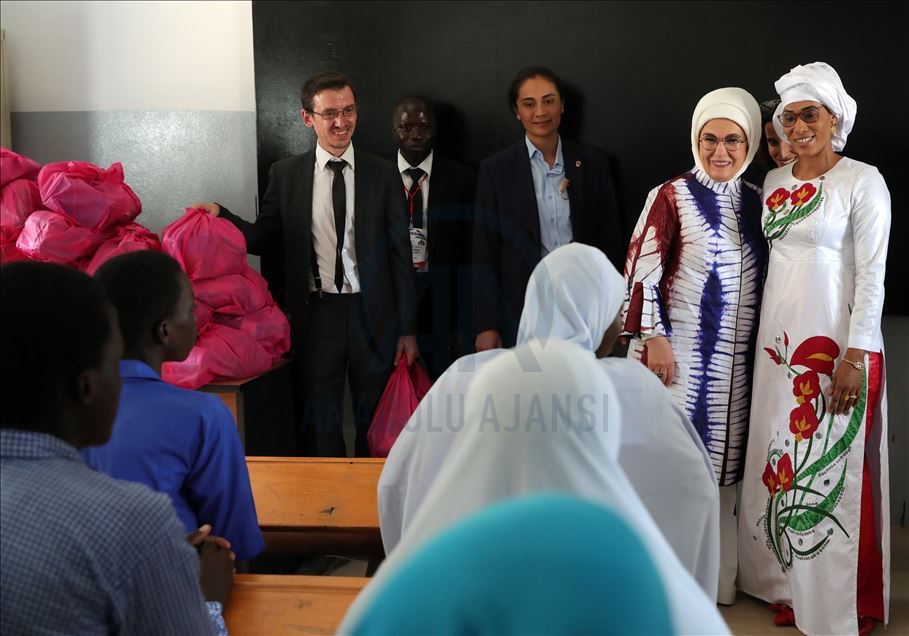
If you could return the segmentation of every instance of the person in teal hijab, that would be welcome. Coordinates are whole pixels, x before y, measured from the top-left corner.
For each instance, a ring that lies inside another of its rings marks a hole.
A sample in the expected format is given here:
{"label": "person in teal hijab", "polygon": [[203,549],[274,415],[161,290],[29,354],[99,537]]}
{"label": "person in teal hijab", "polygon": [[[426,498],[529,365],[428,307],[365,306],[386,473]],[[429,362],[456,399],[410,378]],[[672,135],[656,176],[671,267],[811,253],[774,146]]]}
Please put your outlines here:
{"label": "person in teal hijab", "polygon": [[565,495],[535,494],[493,505],[440,533],[412,555],[384,585],[352,631],[354,635],[495,634],[674,634],[663,584],[647,548],[618,513],[602,505]]}

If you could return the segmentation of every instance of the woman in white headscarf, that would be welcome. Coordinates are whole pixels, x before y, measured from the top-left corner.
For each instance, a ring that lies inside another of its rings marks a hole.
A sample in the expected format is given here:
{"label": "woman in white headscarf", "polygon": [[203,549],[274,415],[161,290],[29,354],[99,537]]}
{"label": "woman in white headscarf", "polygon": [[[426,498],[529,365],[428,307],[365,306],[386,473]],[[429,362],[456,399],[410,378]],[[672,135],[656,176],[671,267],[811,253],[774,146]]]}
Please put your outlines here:
{"label": "woman in white headscarf", "polygon": [[774,123],[777,133],[788,142],[799,159],[768,174],[764,186],[763,231],[771,246],[754,373],[754,392],[740,516],[740,582],[743,590],[776,605],[778,625],[794,623],[805,633],[865,633],[886,618],[889,593],[889,505],[886,441],[886,411],[880,324],[890,220],[890,196],[877,168],[839,155],[855,122],[856,106],[834,69],[823,62],[794,67],[774,84],[781,100]]}
{"label": "woman in white headscarf", "polygon": [[750,401],[755,336],[767,247],[760,230],[760,191],[740,177],[758,152],[761,136],[761,117],[757,101],[741,88],[723,88],[710,92],[699,100],[692,117],[691,144],[696,167],[650,191],[630,243],[625,271],[627,286],[623,322],[624,334],[630,337],[629,355],[641,361],[666,385],[689,416],[708,451],[720,489],[720,572],[717,601],[726,604],[734,603],[736,570],[736,484],[741,478]]}
{"label": "woman in white headscarf", "polygon": [[[536,340],[500,354],[481,369],[467,391],[464,428],[456,438],[449,455],[397,547],[382,564],[372,581],[353,603],[338,631],[342,634],[352,633],[379,593],[409,556],[440,532],[495,503],[521,495],[542,492],[573,494],[611,507],[628,522],[649,551],[665,587],[674,633],[729,633],[715,606],[679,561],[638,498],[619,465],[618,458],[622,425],[612,384],[593,356],[570,343],[552,339],[543,347]],[[443,575],[438,580],[438,594],[457,593],[447,589]]]}
{"label": "woman in white headscarf", "polygon": [[616,397],[623,424],[620,437],[619,462],[638,495],[682,563],[712,599],[716,599],[719,568],[719,496],[711,462],[700,438],[684,411],[657,378],[636,360],[608,357],[621,330],[620,318],[625,286],[623,278],[599,249],[580,244],[571,244],[554,250],[537,265],[529,281],[517,338],[518,344],[536,339],[545,345],[552,339],[571,342],[596,355],[600,365],[616,388]]}
{"label": "woman in white headscarf", "polygon": [[[623,420],[634,424],[623,427],[619,461],[642,501],[684,565],[712,600],[716,598],[719,563],[719,508],[717,486],[709,458],[698,435],[685,414],[659,380],[634,360],[607,357],[620,333],[619,314],[624,296],[624,280],[599,249],[580,244],[572,244],[555,249],[538,264],[529,281],[517,339],[519,344],[536,338],[545,342],[552,338],[572,342],[600,358],[601,366],[616,386],[618,404]],[[402,431],[386,461],[378,486],[380,526],[386,554],[390,554],[413,519],[458,434],[464,427],[464,402],[467,389],[481,367],[504,350],[493,350],[461,358],[438,379]]]}

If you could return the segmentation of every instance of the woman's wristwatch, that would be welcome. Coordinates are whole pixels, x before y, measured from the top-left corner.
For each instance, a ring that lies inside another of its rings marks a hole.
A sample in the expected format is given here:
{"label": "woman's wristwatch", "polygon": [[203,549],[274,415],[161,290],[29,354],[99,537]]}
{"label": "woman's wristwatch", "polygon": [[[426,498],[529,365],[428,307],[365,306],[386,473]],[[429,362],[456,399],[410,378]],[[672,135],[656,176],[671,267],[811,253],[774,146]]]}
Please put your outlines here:
{"label": "woman's wristwatch", "polygon": [[864,370],[865,366],[864,362],[858,361],[853,361],[848,359],[844,357],[842,361],[847,363],[851,365],[856,369],[860,371]]}

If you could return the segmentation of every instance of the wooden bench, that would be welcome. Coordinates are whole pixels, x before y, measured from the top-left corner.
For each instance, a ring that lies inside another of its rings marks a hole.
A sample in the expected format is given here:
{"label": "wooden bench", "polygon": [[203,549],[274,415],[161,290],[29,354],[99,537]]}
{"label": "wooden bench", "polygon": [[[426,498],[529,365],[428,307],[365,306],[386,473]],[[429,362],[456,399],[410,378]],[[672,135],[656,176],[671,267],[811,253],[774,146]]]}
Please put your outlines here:
{"label": "wooden bench", "polygon": [[384,556],[379,526],[377,499],[377,485],[385,459],[246,457],[259,524],[269,552],[291,552],[299,554],[336,554],[380,558]]}
{"label": "wooden bench", "polygon": [[225,621],[231,636],[297,634],[334,634],[352,601],[370,579],[365,577],[292,576],[237,574],[225,612]]}

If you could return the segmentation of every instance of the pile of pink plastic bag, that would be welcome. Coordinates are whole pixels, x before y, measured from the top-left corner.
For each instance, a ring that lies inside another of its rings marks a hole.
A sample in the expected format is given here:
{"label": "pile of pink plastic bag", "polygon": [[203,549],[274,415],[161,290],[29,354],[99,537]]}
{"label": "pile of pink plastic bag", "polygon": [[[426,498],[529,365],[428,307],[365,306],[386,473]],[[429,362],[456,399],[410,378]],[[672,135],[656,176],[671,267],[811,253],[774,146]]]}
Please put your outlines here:
{"label": "pile of pink plastic bag", "polygon": [[40,167],[34,161],[3,148],[0,160],[0,197],[0,229],[2,262],[27,259],[70,265],[91,274],[106,260],[116,255],[140,249],[160,249],[160,243],[156,235],[134,221],[141,211],[141,201],[125,182],[122,164],[116,163],[106,170],[89,163],[76,161],[53,163]]}
{"label": "pile of pink plastic bag", "polygon": [[107,260],[119,254],[146,249],[163,250],[180,262],[192,282],[197,306],[196,316],[199,338],[189,357],[184,362],[164,365],[163,379],[186,388],[197,388],[214,381],[240,379],[266,371],[290,349],[290,329],[286,317],[276,305],[263,278],[247,264],[245,239],[230,222],[210,216],[201,210],[187,210],[186,214],[163,230],[163,239],[134,221],[141,212],[141,201],[125,182],[122,164],[114,163],[106,171],[90,163],[73,161],[48,164],[42,167],[30,159],[0,147],[0,264],[25,259],[65,264],[92,274]]}
{"label": "pile of pink plastic bag", "polygon": [[211,216],[201,209],[188,209],[184,216],[164,228],[162,235],[163,250],[179,261],[189,277],[194,291],[199,339],[187,359],[178,363],[165,363],[161,374],[168,382],[189,388],[195,388],[219,379],[233,379],[250,376],[266,371],[290,348],[290,330],[287,318],[274,302],[264,278],[249,266],[246,257],[246,242],[241,232],[228,221]]}

